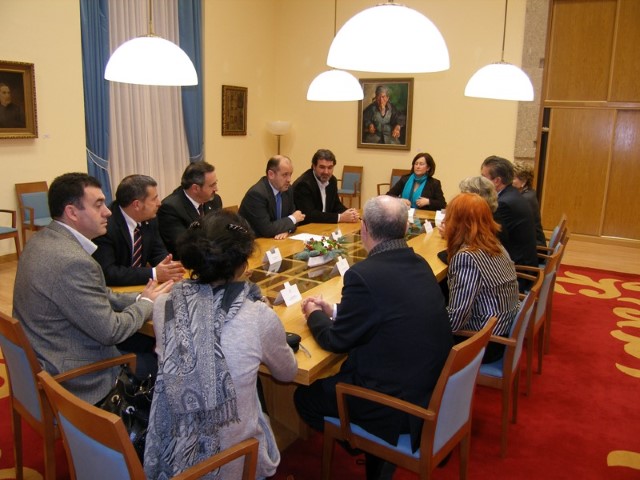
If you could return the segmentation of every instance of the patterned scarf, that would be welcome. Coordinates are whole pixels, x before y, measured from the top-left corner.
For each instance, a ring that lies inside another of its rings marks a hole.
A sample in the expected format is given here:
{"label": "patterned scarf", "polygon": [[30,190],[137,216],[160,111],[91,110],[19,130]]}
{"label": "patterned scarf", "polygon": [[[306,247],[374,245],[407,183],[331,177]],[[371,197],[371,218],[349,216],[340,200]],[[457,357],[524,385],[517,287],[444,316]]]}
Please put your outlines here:
{"label": "patterned scarf", "polygon": [[[406,199],[411,201],[411,208],[417,208],[416,201],[421,195],[426,184],[428,180],[428,175],[424,175],[421,177],[417,177],[412,173],[406,183],[403,190],[402,194],[402,198]],[[413,189],[416,182],[420,185],[415,191]]]}

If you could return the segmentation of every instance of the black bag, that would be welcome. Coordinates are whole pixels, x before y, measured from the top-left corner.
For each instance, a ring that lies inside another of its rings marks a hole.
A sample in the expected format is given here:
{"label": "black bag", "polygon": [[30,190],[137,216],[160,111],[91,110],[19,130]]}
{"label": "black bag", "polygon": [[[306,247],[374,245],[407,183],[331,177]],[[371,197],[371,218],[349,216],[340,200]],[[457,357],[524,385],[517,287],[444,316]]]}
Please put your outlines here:
{"label": "black bag", "polygon": [[134,447],[142,463],[143,459],[154,385],[154,380],[151,376],[143,380],[138,379],[131,371],[128,366],[123,365],[119,373],[114,386],[105,399],[98,407],[117,415],[122,419]]}

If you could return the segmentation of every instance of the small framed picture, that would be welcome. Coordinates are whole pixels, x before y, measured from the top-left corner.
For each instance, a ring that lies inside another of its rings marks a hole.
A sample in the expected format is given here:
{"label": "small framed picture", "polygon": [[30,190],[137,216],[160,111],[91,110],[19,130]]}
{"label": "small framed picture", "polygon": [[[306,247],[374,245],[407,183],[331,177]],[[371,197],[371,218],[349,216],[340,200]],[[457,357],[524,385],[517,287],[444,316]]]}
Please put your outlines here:
{"label": "small framed picture", "polygon": [[412,111],[413,91],[413,78],[402,78],[398,79],[360,79],[364,94],[364,99],[359,101],[358,114],[358,132],[357,147],[397,150],[410,150],[411,144]]}
{"label": "small framed picture", "polygon": [[222,88],[222,136],[233,135],[247,135],[247,104],[248,88],[242,87],[223,85]]}
{"label": "small framed picture", "polygon": [[34,67],[32,63],[15,62],[0,60],[0,139],[37,138],[37,123]]}

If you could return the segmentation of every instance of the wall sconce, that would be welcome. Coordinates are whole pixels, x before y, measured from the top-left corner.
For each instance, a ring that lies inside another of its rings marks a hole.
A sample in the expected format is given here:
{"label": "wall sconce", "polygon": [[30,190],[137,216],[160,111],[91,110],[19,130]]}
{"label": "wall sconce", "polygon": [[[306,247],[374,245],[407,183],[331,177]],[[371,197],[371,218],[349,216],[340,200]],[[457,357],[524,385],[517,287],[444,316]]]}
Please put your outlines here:
{"label": "wall sconce", "polygon": [[276,120],[267,122],[267,128],[270,133],[277,136],[277,154],[280,155],[280,139],[282,135],[286,135],[289,131],[291,127],[291,121]]}

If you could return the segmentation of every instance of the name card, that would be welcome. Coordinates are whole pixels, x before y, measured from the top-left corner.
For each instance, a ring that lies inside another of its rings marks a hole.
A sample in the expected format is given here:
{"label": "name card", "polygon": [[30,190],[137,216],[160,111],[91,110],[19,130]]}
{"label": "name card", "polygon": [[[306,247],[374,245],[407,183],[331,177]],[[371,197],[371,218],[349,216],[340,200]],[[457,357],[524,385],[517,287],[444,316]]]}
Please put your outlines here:
{"label": "name card", "polygon": [[436,227],[439,227],[444,220],[445,216],[445,212],[442,210],[437,210],[435,216],[435,223]]}
{"label": "name card", "polygon": [[273,248],[265,252],[265,256],[263,258],[263,263],[267,263],[270,265],[274,264],[278,262],[282,262],[282,256],[280,251],[278,247],[273,247]]}
{"label": "name card", "polygon": [[430,222],[428,220],[424,222],[424,229],[426,234],[432,233],[434,229]]}
{"label": "name card", "polygon": [[288,307],[302,300],[301,294],[299,290],[297,285],[292,285],[288,282],[284,282],[284,287],[278,294],[278,295],[274,301],[274,304],[278,305],[284,302],[287,307]]}
{"label": "name card", "polygon": [[338,241],[343,235],[340,229],[341,228],[338,228],[330,234],[333,240]]}
{"label": "name card", "polygon": [[414,222],[415,208],[409,208],[408,213],[408,221],[409,223],[413,223]]}
{"label": "name card", "polygon": [[331,271],[332,277],[336,271],[343,277],[345,273],[350,267],[350,266],[346,258],[339,256],[336,264],[334,268],[332,272]]}

